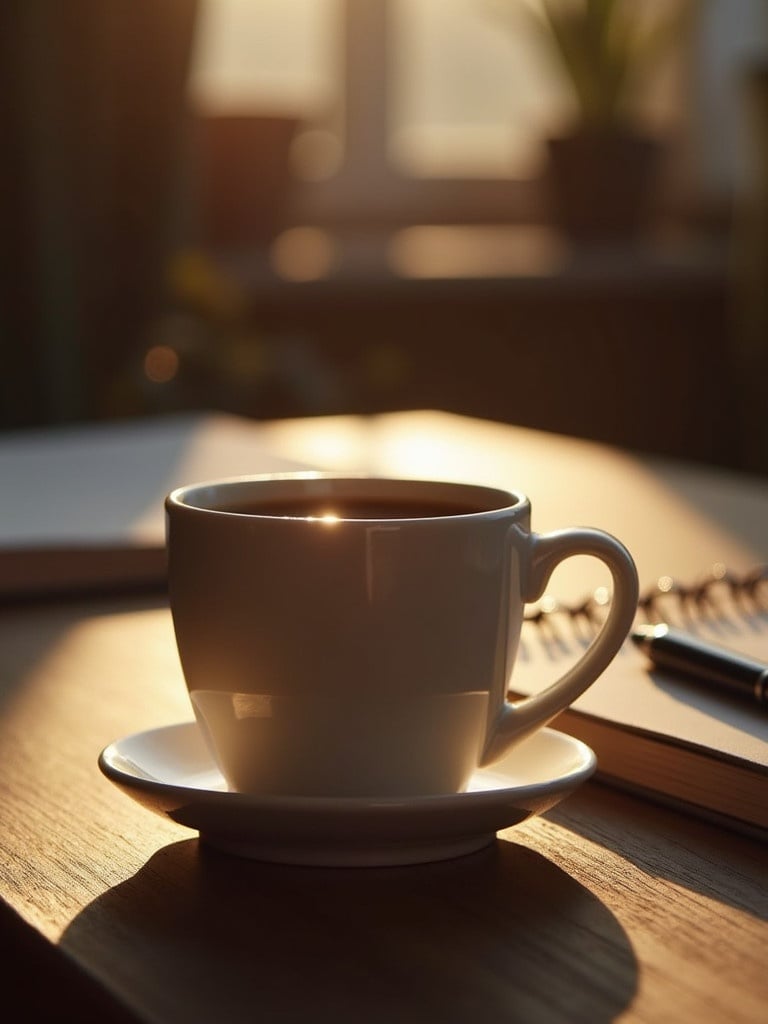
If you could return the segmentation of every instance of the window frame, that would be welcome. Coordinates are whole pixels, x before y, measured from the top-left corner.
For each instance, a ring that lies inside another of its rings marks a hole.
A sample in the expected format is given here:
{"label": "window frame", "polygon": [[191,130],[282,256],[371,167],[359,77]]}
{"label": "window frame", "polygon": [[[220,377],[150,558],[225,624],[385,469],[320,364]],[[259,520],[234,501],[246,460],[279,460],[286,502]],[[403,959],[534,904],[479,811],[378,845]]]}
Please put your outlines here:
{"label": "window frame", "polygon": [[517,179],[512,177],[434,178],[409,176],[397,170],[388,153],[388,98],[391,93],[389,60],[391,0],[339,0],[339,15],[342,21],[342,54],[343,72],[340,84],[344,157],[338,172],[324,181],[300,181],[295,188],[294,217],[323,226],[353,226],[359,224],[382,227],[411,224],[470,223],[539,223],[547,216],[539,178]]}

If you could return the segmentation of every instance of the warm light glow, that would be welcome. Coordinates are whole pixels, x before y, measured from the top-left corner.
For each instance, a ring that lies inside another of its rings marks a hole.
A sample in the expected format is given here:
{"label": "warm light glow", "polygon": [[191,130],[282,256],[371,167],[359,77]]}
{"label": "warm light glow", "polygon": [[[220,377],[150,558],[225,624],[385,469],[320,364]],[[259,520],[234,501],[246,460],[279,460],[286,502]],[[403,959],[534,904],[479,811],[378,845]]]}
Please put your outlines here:
{"label": "warm light glow", "polygon": [[[97,616],[74,623],[41,643],[27,665],[19,669],[16,689],[3,695],[2,710],[10,738],[17,737],[20,745],[38,728],[53,733],[58,727],[59,687],[63,666],[77,664],[80,668],[80,683],[94,692],[100,688],[101,699],[114,702],[120,700],[119,687],[116,681],[103,685],[103,659],[116,658],[129,674],[142,675],[157,673],[163,684],[153,696],[155,711],[161,720],[171,722],[186,717],[188,701],[168,610],[162,608]],[[24,791],[19,788],[19,799]]]}
{"label": "warm light glow", "polygon": [[208,110],[297,112],[305,116],[326,110],[333,103],[338,88],[339,68],[335,60],[337,24],[334,0],[258,0],[205,0],[201,3],[190,72],[190,92],[196,104]]}
{"label": "warm light glow", "polygon": [[603,607],[607,605],[611,598],[611,591],[605,586],[599,586],[594,592],[594,601],[598,606]]}
{"label": "warm light glow", "polygon": [[308,518],[327,524],[335,524],[339,522],[340,518],[337,514],[330,512],[324,513],[318,516],[313,516]]}
{"label": "warm light glow", "polygon": [[673,589],[674,583],[673,579],[667,575],[659,577],[657,585],[659,590],[663,593],[668,593]]}
{"label": "warm light glow", "polygon": [[179,368],[179,357],[177,352],[169,345],[159,344],[151,347],[145,354],[143,366],[145,377],[154,383],[168,383],[177,375]]}
{"label": "warm light glow", "polygon": [[371,425],[356,417],[339,416],[320,418],[309,433],[306,428],[307,424],[305,419],[281,420],[263,423],[264,437],[270,448],[279,457],[319,467],[323,469],[357,473],[370,471],[369,460],[371,445]]}
{"label": "warm light glow", "polygon": [[529,11],[519,11],[520,3],[494,5],[470,0],[393,0],[390,15],[393,37],[390,113],[390,156],[397,169],[411,176],[530,178],[539,172],[542,151],[540,142],[569,111],[569,98],[558,75],[542,73],[542,50]]}
{"label": "warm light glow", "polygon": [[288,520],[297,519],[306,522],[316,522],[328,525],[334,525],[341,521],[341,517],[336,513],[329,511],[316,514],[301,515],[294,513],[282,515],[281,518]]}
{"label": "warm light glow", "polygon": [[416,225],[396,231],[388,248],[387,258],[392,271],[406,278],[452,278],[483,277],[516,273],[555,274],[562,266],[566,255],[563,243],[557,234],[546,228],[526,225],[512,226]]}
{"label": "warm light glow", "polygon": [[327,276],[333,268],[336,261],[337,251],[333,238],[325,231],[310,227],[295,227],[282,232],[273,242],[270,249],[270,260],[275,271],[283,278],[293,281],[308,281],[317,280]]}

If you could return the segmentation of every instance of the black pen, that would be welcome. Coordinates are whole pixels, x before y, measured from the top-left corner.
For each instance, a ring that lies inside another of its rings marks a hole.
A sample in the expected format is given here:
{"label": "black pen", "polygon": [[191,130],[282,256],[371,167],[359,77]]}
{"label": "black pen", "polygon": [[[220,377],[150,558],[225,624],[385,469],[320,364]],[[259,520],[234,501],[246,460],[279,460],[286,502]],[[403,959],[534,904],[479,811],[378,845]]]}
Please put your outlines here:
{"label": "black pen", "polygon": [[631,634],[632,640],[648,657],[657,668],[679,674],[693,681],[748,698],[764,706],[768,700],[768,665],[726,648],[704,641],[693,635],[665,624],[652,624],[639,627]]}

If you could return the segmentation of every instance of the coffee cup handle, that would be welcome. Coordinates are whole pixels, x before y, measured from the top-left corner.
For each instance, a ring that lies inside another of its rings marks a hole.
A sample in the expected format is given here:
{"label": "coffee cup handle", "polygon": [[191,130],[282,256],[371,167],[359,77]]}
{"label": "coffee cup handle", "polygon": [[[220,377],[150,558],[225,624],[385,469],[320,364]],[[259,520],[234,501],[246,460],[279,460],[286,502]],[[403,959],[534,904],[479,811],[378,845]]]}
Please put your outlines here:
{"label": "coffee cup handle", "polygon": [[515,702],[506,701],[486,745],[481,763],[486,766],[503,756],[512,745],[545,725],[576,700],[603,672],[619,651],[627,636],[636,614],[639,594],[637,571],[632,557],[620,541],[601,530],[585,528],[571,528],[544,534],[532,534],[527,580],[524,586],[523,600],[527,603],[534,602],[542,596],[553,571],[565,558],[577,555],[594,556],[605,564],[611,573],[613,584],[612,600],[606,620],[587,650],[565,674],[540,692]]}

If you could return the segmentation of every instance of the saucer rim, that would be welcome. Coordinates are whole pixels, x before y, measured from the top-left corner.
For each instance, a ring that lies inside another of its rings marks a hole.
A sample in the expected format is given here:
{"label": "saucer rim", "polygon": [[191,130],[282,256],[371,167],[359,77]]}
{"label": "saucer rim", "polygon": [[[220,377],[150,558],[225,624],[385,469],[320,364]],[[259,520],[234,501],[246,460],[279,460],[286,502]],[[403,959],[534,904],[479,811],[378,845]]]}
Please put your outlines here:
{"label": "saucer rim", "polygon": [[[243,808],[257,808],[301,811],[310,808],[315,812],[332,811],[337,815],[341,812],[356,816],[365,811],[396,812],[436,809],[447,810],[454,806],[457,811],[468,805],[494,804],[511,798],[523,800],[543,793],[556,794],[576,788],[591,777],[597,769],[597,758],[593,749],[581,739],[546,725],[526,739],[533,740],[544,734],[555,735],[563,739],[579,754],[578,763],[570,770],[529,783],[453,793],[409,796],[331,797],[245,793],[222,789],[204,788],[169,782],[154,778],[145,778],[120,768],[111,760],[112,752],[117,753],[119,746],[154,734],[159,737],[174,732],[200,730],[196,720],[187,720],[130,733],[107,744],[99,753],[97,762],[102,774],[114,784],[150,794],[162,793],[182,799],[195,797]],[[216,765],[211,757],[210,768],[216,771]],[[491,765],[479,772],[494,769]]]}

